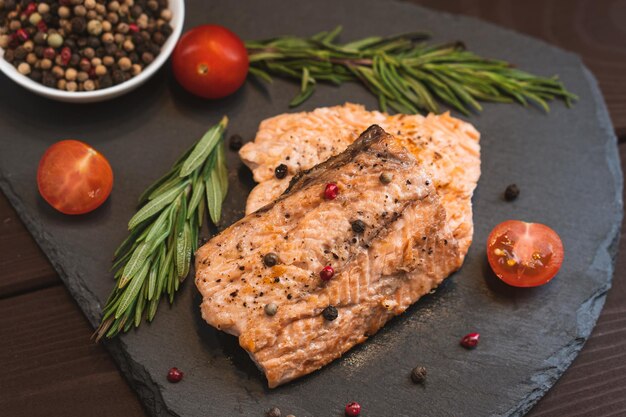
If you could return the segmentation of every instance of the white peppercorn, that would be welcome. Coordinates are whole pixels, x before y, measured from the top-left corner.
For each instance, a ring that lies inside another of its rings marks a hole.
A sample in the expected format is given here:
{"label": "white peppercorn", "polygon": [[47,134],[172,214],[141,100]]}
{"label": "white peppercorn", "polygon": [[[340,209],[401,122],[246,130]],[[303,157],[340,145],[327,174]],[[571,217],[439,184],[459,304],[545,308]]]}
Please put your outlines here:
{"label": "white peppercorn", "polygon": [[66,83],[66,90],[72,92],[73,92],[77,91],[78,87],[78,85],[75,81],[71,81]]}
{"label": "white peppercorn", "polygon": [[63,19],[66,19],[70,17],[71,13],[70,9],[66,6],[61,6],[60,8],[59,6],[58,13],[59,17]]}
{"label": "white peppercorn", "polygon": [[48,4],[43,2],[38,4],[37,9],[38,12],[43,15],[48,13],[50,10],[50,8]]}
{"label": "white peppercorn", "polygon": [[91,91],[95,90],[95,84],[93,80],[87,80],[83,83],[83,87],[85,91]]}
{"label": "white peppercorn", "polygon": [[78,71],[77,77],[77,81],[82,82],[87,81],[85,80],[89,79],[89,75],[87,72],[83,71]]}
{"label": "white peppercorn", "polygon": [[123,57],[118,60],[118,64],[119,68],[123,71],[127,71],[131,68],[132,64],[131,60],[127,57]]}
{"label": "white peppercorn", "polygon": [[31,67],[28,63],[24,62],[23,62],[18,65],[17,69],[20,74],[26,75],[30,74],[31,70]]}
{"label": "white peppercorn", "polygon": [[72,68],[68,68],[65,72],[65,79],[69,81],[75,81],[77,77],[77,73],[76,69]]}
{"label": "white peppercorn", "polygon": [[95,20],[90,20],[87,25],[87,29],[90,34],[95,36],[99,36],[102,32],[102,23],[98,20],[93,19]]}

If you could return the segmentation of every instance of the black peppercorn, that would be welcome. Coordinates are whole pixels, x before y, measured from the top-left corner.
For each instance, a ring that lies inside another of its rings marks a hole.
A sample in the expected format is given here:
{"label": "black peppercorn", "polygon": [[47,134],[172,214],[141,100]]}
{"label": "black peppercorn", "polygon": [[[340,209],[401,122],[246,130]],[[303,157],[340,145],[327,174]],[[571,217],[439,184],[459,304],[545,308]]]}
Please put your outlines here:
{"label": "black peppercorn", "polygon": [[107,55],[113,56],[117,52],[118,48],[116,44],[115,43],[105,44],[105,51]]}
{"label": "black peppercorn", "polygon": [[42,45],[46,44],[46,39],[47,37],[45,33],[41,32],[37,32],[33,38],[33,42],[38,45]]}
{"label": "black peppercorn", "polygon": [[165,24],[159,27],[160,31],[166,39],[168,37],[172,34],[173,30],[172,27],[168,24]]}
{"label": "black peppercorn", "polygon": [[279,262],[278,255],[272,252],[266,254],[263,258],[263,263],[268,267],[272,267],[274,266]]}
{"label": "black peppercorn", "polygon": [[16,60],[23,60],[26,56],[28,53],[28,51],[22,46],[18,46],[14,51],[14,56]]}
{"label": "black peppercorn", "polygon": [[160,32],[156,32],[152,35],[152,39],[154,43],[161,46],[165,43],[166,37]]}
{"label": "black peppercorn", "polygon": [[42,80],[42,84],[47,87],[53,88],[56,87],[57,83],[56,77],[49,71],[45,71],[43,74]]}
{"label": "black peppercorn", "polygon": [[70,66],[74,66],[78,65],[81,60],[81,57],[77,54],[72,54],[70,59],[69,64]]}
{"label": "black peppercorn", "polygon": [[426,378],[427,374],[427,371],[425,367],[420,366],[416,366],[411,372],[410,376],[412,381],[416,384],[420,384],[424,382]]}
{"label": "black peppercorn", "polygon": [[143,13],[143,11],[142,7],[138,5],[134,5],[131,9],[130,12],[132,17],[136,19],[137,18]]}
{"label": "black peppercorn", "polygon": [[517,185],[515,184],[510,184],[506,189],[504,195],[505,200],[511,202],[509,201],[513,201],[518,198],[520,191]]}
{"label": "black peppercorn", "polygon": [[90,36],[87,41],[87,45],[92,48],[96,49],[100,47],[101,46],[101,42],[99,38],[95,36]]}
{"label": "black peppercorn", "polygon": [[359,234],[364,232],[366,228],[366,224],[362,221],[360,220],[356,220],[352,222],[351,221],[351,225],[352,229],[354,232]]}
{"label": "black peppercorn", "polygon": [[279,408],[275,407],[273,407],[266,412],[266,417],[281,417],[281,411]]}
{"label": "black peppercorn", "polygon": [[112,80],[115,85],[116,83],[116,85],[121,83],[124,82],[124,72],[120,70],[114,70],[112,73]]}
{"label": "black peppercorn", "polygon": [[15,59],[14,50],[10,49],[8,49],[5,51],[4,58],[7,62],[12,63]]}
{"label": "black peppercorn", "polygon": [[78,43],[72,39],[70,38],[64,40],[64,46],[66,46],[72,50],[74,50],[78,49]]}
{"label": "black peppercorn", "polygon": [[243,140],[241,136],[237,134],[230,136],[229,142],[229,146],[231,150],[236,151],[240,150],[243,145]]}
{"label": "black peppercorn", "polygon": [[41,71],[36,69],[29,74],[30,78],[37,82],[41,82],[43,77],[43,75]]}
{"label": "black peppercorn", "polygon": [[76,16],[71,19],[70,23],[71,23],[72,32],[75,34],[82,34],[85,30],[87,25],[86,21],[84,17]]}
{"label": "black peppercorn", "polygon": [[275,168],[275,175],[277,179],[281,179],[285,178],[288,172],[288,168],[285,164],[281,164]]}
{"label": "black peppercorn", "polygon": [[327,306],[322,312],[322,314],[325,320],[329,321],[333,321],[338,317],[338,313],[337,309],[333,306]]}
{"label": "black peppercorn", "polygon": [[160,50],[160,46],[157,44],[153,42],[151,42],[146,45],[146,46],[149,52],[156,56],[159,52]]}
{"label": "black peppercorn", "polygon": [[110,75],[106,74],[106,75],[101,76],[98,81],[99,88],[107,88],[112,86],[113,85],[113,81]]}

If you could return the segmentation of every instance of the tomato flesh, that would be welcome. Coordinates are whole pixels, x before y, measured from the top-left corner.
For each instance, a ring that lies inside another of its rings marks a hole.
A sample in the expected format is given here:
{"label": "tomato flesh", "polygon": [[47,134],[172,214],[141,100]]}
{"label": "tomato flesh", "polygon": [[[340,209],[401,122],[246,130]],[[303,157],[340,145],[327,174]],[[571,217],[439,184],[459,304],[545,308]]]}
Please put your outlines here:
{"label": "tomato flesh", "polygon": [[201,25],[185,33],[180,39],[172,55],[172,64],[175,77],[184,88],[191,93],[204,98],[215,99],[225,97],[235,92],[244,82],[248,73],[249,63],[247,51],[243,42],[238,36],[226,28],[218,25]]}
{"label": "tomato flesh", "polygon": [[561,239],[555,231],[547,226],[537,223],[530,223],[514,220],[510,220],[497,225],[489,235],[487,243],[487,250],[488,260],[492,269],[498,278],[510,285],[518,287],[532,287],[547,284],[558,272],[563,262],[563,247]]}
{"label": "tomato flesh", "polygon": [[89,212],[100,206],[109,197],[113,184],[113,173],[110,165],[104,156],[88,145],[82,142],[74,140],[64,140],[54,144],[47,149],[40,161],[37,174],[37,181],[40,194],[52,207],[65,214],[77,215]]}

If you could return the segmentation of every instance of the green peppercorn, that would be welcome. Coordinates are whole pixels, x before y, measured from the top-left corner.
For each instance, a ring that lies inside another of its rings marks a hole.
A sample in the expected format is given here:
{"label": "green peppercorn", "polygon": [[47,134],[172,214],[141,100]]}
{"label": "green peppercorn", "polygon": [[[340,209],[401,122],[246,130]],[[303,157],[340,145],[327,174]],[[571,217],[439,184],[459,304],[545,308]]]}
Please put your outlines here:
{"label": "green peppercorn", "polygon": [[53,33],[48,35],[47,39],[48,45],[54,48],[58,48],[62,46],[63,44],[64,39],[63,38],[60,34],[56,33]]}
{"label": "green peppercorn", "polygon": [[277,313],[278,307],[275,303],[268,303],[270,304],[266,304],[264,308],[265,313],[269,316],[273,316]]}
{"label": "green peppercorn", "polygon": [[393,180],[393,176],[392,174],[387,172],[383,172],[382,174],[381,172],[379,179],[382,184],[389,184]]}
{"label": "green peppercorn", "polygon": [[34,13],[32,13],[29,17],[29,22],[34,26],[36,26],[42,19],[42,15],[36,12]]}

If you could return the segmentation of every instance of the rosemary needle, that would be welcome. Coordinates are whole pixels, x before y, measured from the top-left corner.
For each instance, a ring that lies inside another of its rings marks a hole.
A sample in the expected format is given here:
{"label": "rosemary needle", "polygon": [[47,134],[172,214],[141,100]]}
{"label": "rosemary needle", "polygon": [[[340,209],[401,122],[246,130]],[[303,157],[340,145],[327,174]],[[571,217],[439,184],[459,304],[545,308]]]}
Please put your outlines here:
{"label": "rosemary needle", "polygon": [[223,145],[223,137],[228,121],[225,116],[220,123],[210,128],[201,139],[176,162],[168,173],[149,187],[139,199],[139,209],[128,223],[129,234],[115,252],[112,269],[116,284],[104,308],[102,320],[94,335],[97,341],[103,337],[111,338],[134,327],[138,327],[143,319],[152,322],[162,296],[166,296],[172,304],[177,289],[189,272],[192,253],[198,248],[198,231],[202,225],[207,209],[212,222],[217,224],[221,215],[221,207],[228,189],[227,171]]}
{"label": "rosemary needle", "polygon": [[525,106],[532,102],[549,112],[548,100],[561,99],[569,106],[577,97],[566,90],[557,77],[543,77],[534,75],[515,68],[505,61],[486,59],[466,50],[462,42],[433,46],[422,43],[429,37],[423,33],[411,33],[388,37],[371,37],[343,44],[337,43],[336,39],[342,30],[340,26],[331,31],[319,33],[309,38],[286,36],[266,40],[246,42],[250,63],[250,73],[269,82],[276,76],[300,80],[300,91],[289,105],[296,106],[307,100],[313,93],[318,82],[330,82],[338,85],[350,81],[360,82],[378,99],[381,110],[387,111],[389,107],[401,113],[416,113],[420,111],[439,112],[439,101],[467,115],[472,111],[482,111],[481,101],[501,102],[506,103],[517,102]]}

